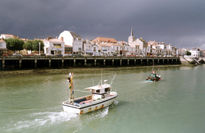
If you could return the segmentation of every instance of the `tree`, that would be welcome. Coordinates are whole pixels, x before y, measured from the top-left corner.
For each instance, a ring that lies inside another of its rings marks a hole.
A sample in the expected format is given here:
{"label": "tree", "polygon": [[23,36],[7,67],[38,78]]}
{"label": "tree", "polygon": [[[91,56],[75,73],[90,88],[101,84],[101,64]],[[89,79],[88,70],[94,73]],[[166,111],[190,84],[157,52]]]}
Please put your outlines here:
{"label": "tree", "polygon": [[24,49],[38,51],[39,49],[39,42],[40,44],[40,50],[43,50],[44,46],[43,42],[40,40],[30,40],[26,42],[23,47]]}
{"label": "tree", "polygon": [[33,50],[33,41],[29,40],[30,41],[25,42],[23,46],[24,49],[29,50]]}
{"label": "tree", "polygon": [[44,46],[43,42],[40,40],[33,40],[32,43],[33,50],[38,51],[39,49],[39,42],[40,44],[40,50],[43,50]]}
{"label": "tree", "polygon": [[7,49],[15,51],[16,50],[22,50],[23,48],[24,41],[19,39],[13,38],[9,38],[11,39],[5,39],[6,43]]}

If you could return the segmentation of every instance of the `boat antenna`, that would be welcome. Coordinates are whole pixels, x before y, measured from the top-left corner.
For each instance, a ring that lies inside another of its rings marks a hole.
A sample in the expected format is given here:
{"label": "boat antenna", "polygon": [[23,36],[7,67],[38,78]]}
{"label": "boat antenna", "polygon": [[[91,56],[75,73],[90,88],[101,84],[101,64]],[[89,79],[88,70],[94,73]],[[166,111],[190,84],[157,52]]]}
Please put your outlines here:
{"label": "boat antenna", "polygon": [[101,86],[102,84],[102,70],[101,72]]}
{"label": "boat antenna", "polygon": [[152,71],[154,70],[154,58],[153,60],[153,64]]}
{"label": "boat antenna", "polygon": [[112,84],[116,77],[116,74],[114,74],[112,79],[110,83],[112,86]]}
{"label": "boat antenna", "polygon": [[92,79],[93,83],[92,81],[94,87],[94,79]]}

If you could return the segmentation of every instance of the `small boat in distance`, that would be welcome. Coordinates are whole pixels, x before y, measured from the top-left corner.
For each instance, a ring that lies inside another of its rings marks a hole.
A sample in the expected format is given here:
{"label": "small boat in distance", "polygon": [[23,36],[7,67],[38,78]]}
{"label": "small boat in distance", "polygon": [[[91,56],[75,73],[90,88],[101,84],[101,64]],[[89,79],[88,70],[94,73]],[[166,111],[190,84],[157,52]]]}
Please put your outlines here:
{"label": "small boat in distance", "polygon": [[148,81],[152,81],[152,82],[156,81],[160,81],[161,79],[161,75],[157,74],[157,72],[154,67],[154,63],[153,61],[152,73],[145,79]]}
{"label": "small boat in distance", "polygon": [[90,95],[76,98],[74,100],[74,95],[73,78],[73,74],[71,73],[69,73],[68,82],[69,80],[69,91],[70,89],[69,96],[69,100],[63,102],[63,108],[65,112],[71,113],[82,114],[101,109],[110,105],[113,103],[114,103],[115,98],[118,96],[117,92],[113,91],[111,91],[111,84],[107,84],[105,79],[104,83],[103,84],[101,80],[101,84],[94,86],[86,88],[87,91],[88,89],[91,93]]}
{"label": "small boat in distance", "polygon": [[157,72],[153,70],[151,74],[145,79],[148,81],[160,81],[161,80],[161,76],[160,75],[156,73]]}

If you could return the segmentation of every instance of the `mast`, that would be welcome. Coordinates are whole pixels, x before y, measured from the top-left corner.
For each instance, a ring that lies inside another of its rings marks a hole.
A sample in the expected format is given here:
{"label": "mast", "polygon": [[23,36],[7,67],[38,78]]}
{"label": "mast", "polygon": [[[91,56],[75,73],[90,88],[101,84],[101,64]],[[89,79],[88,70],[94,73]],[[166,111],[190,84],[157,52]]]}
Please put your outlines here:
{"label": "mast", "polygon": [[69,94],[69,101],[72,105],[74,102],[74,93],[73,80],[73,73],[69,73],[68,79],[69,83],[69,91],[70,89]]}
{"label": "mast", "polygon": [[102,85],[102,70],[101,72],[101,87]]}
{"label": "mast", "polygon": [[154,58],[153,60],[153,64],[152,71],[154,71]]}

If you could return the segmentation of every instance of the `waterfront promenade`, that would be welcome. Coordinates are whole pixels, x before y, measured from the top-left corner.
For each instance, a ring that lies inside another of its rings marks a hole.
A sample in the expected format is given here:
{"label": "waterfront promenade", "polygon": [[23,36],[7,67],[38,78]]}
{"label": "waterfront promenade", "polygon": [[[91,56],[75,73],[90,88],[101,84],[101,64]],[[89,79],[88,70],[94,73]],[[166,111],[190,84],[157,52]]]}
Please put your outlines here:
{"label": "waterfront promenade", "polygon": [[48,68],[56,68],[77,67],[110,67],[131,66],[141,66],[154,65],[152,64],[159,65],[169,65],[180,64],[180,59],[177,57],[133,57],[113,56],[106,56],[108,57],[102,56],[98,57],[92,56],[78,56],[80,57],[74,56],[61,56],[63,57],[57,56],[6,56],[0,58],[0,66],[1,70],[7,70],[16,69],[14,70],[23,69],[27,69]]}

